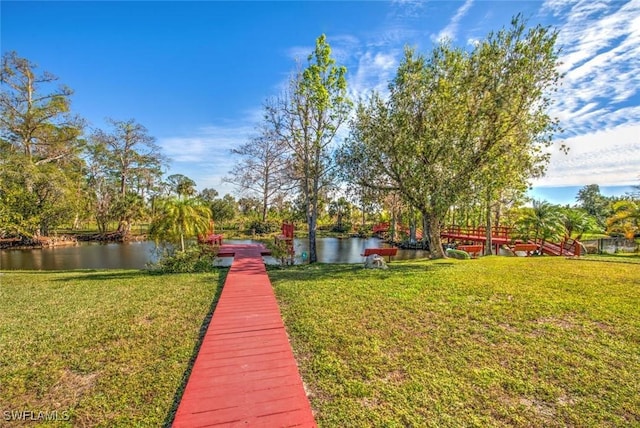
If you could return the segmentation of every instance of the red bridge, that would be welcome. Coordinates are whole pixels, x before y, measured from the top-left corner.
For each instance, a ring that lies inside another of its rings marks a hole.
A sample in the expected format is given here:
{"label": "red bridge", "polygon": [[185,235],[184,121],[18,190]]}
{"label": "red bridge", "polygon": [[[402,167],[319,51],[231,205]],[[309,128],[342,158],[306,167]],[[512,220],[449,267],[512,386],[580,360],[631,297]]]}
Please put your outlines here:
{"label": "red bridge", "polygon": [[[525,241],[516,238],[513,228],[501,226],[491,228],[492,243],[496,246],[496,251],[502,245],[507,245],[513,249],[518,244],[535,244],[541,250],[543,254],[558,256],[562,255],[569,256],[580,255],[581,249],[579,241],[569,238],[565,238],[562,242],[558,243],[550,242],[546,241],[542,244],[542,240],[523,242]],[[486,243],[487,228],[483,226],[474,227],[466,226],[446,226],[441,233],[441,237],[446,238],[450,241],[469,241],[484,244]]]}
{"label": "red bridge", "polygon": [[[541,240],[524,242],[523,240],[517,239],[513,227],[498,226],[491,229],[492,244],[496,246],[496,253],[500,246],[507,245],[513,250],[516,244],[535,244],[545,254],[558,256],[562,255],[569,256],[580,255],[581,251],[581,247],[579,242],[570,238],[565,238],[562,242],[558,243],[545,241],[543,245]],[[471,226],[454,226],[445,226],[441,232],[441,237],[446,239],[450,242],[473,242],[484,246],[486,242],[486,227],[482,226],[475,227]],[[385,233],[389,231],[390,226],[387,222],[376,224],[373,228],[373,233]],[[405,231],[404,227],[400,225],[398,230]],[[422,236],[421,230],[418,239]]]}

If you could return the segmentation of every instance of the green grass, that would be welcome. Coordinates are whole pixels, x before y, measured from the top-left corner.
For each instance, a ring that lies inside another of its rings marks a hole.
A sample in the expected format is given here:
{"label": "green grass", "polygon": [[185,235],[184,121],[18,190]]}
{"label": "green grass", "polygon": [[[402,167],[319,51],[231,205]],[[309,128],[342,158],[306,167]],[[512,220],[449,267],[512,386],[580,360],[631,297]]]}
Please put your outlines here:
{"label": "green grass", "polygon": [[[61,417],[69,416],[70,421],[53,423],[47,426],[99,426],[103,427],[160,426],[170,421],[200,338],[200,330],[212,308],[212,303],[217,297],[226,272],[192,275],[152,275],[137,271],[72,271],[68,272],[0,272],[0,425],[5,422],[3,412],[10,411],[58,412]],[[30,427],[39,423],[24,423]]]}
{"label": "green grass", "polygon": [[585,261],[600,261],[614,263],[614,262],[621,263],[629,263],[640,264],[640,254],[636,253],[620,253],[612,254],[604,253],[602,254],[589,254],[582,257],[578,260]]}
{"label": "green grass", "polygon": [[392,262],[388,271],[366,270],[354,265],[317,265],[270,271],[284,317],[320,426],[332,427],[367,426],[482,426],[640,426],[640,270],[637,265],[545,257],[516,258],[485,257],[471,261]]}
{"label": "green grass", "polygon": [[[391,262],[389,271],[365,270],[359,265],[318,265],[269,270],[304,379],[310,391],[319,424],[324,427],[381,426],[640,426],[640,269],[636,263],[618,263],[619,258],[602,257],[595,261],[545,257],[516,258],[484,257],[477,260]],[[225,278],[225,271],[208,274],[154,275],[136,271],[0,272],[0,411],[69,412],[68,426],[161,426],[171,421],[201,334]],[[66,426],[59,422],[43,426]]]}

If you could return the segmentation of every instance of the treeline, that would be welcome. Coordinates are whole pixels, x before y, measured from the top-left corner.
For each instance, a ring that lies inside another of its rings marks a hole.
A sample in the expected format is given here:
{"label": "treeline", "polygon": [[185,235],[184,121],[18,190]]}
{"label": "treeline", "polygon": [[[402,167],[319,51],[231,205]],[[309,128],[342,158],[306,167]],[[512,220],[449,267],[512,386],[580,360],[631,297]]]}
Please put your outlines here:
{"label": "treeline", "polygon": [[[36,66],[13,52],[3,56],[0,107],[0,235],[5,236],[38,237],[66,224],[76,229],[90,218],[103,235],[114,224],[117,235],[126,236],[135,221],[151,222],[150,231],[157,239],[170,239],[184,247],[185,239],[211,227],[211,217],[216,224],[260,233],[274,231],[281,220],[300,220],[309,236],[309,262],[316,261],[316,234],[319,228],[365,234],[377,220],[407,225],[408,239],[415,239],[417,230],[423,230],[421,244],[436,257],[445,257],[439,231],[447,224],[516,225],[524,225],[522,233],[539,235],[559,208],[537,200],[531,207],[523,207],[530,179],[543,175],[550,156],[549,149],[559,124],[549,113],[561,77],[557,69],[556,31],[548,27],[528,27],[519,15],[509,26],[489,34],[468,50],[441,43],[426,55],[408,48],[386,93],[371,92],[366,99],[350,100],[345,67],[337,65],[325,36],[320,36],[304,67],[295,70],[285,91],[265,102],[262,119],[253,138],[234,150],[238,161],[225,180],[236,185],[238,199],[207,188],[198,193],[192,178],[177,174],[162,179],[167,162],[147,130],[134,120],[110,120],[108,129],[86,132],[86,124],[70,110],[71,89],[54,85],[57,79],[49,73],[36,74]],[[564,232],[591,229],[637,233],[637,196],[618,201],[604,200],[598,189],[588,186],[577,196],[581,207],[565,207],[552,223],[564,222]],[[571,226],[571,216],[584,215],[583,226]]]}
{"label": "treeline", "polygon": [[145,127],[133,120],[109,120],[109,130],[96,129],[86,134],[86,122],[71,111],[72,90],[64,85],[56,85],[58,79],[49,72],[39,73],[35,64],[11,51],[2,57],[0,109],[0,233],[4,236],[19,236],[26,240],[48,235],[64,224],[76,228],[89,217],[93,217],[100,232],[107,233],[107,223],[117,221],[117,235],[126,236],[133,220],[141,218],[151,198],[168,192],[167,184],[162,181],[163,168],[166,164],[166,160]]}

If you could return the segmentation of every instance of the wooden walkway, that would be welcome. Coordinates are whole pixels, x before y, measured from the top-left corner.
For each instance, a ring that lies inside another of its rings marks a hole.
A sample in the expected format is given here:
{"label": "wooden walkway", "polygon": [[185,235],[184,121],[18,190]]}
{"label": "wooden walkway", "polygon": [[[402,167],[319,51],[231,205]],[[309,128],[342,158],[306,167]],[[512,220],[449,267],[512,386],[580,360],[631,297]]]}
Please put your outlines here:
{"label": "wooden walkway", "polygon": [[253,426],[251,427],[317,427],[305,392],[279,310],[276,299],[261,256],[265,249],[258,245],[222,245],[220,256],[235,256],[211,321],[198,354],[175,417],[173,427],[178,428]]}

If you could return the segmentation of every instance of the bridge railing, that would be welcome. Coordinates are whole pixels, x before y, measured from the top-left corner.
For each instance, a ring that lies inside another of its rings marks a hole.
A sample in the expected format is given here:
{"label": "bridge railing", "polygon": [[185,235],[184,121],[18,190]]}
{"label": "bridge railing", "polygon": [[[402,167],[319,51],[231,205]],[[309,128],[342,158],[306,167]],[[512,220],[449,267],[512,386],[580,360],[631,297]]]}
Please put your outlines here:
{"label": "bridge railing", "polygon": [[[486,236],[486,232],[487,230],[485,226],[467,226],[452,225],[443,227],[442,234],[447,235],[467,237],[482,237]],[[494,226],[491,230],[491,236],[494,238],[499,238],[508,240],[514,235],[512,227],[504,226]]]}

